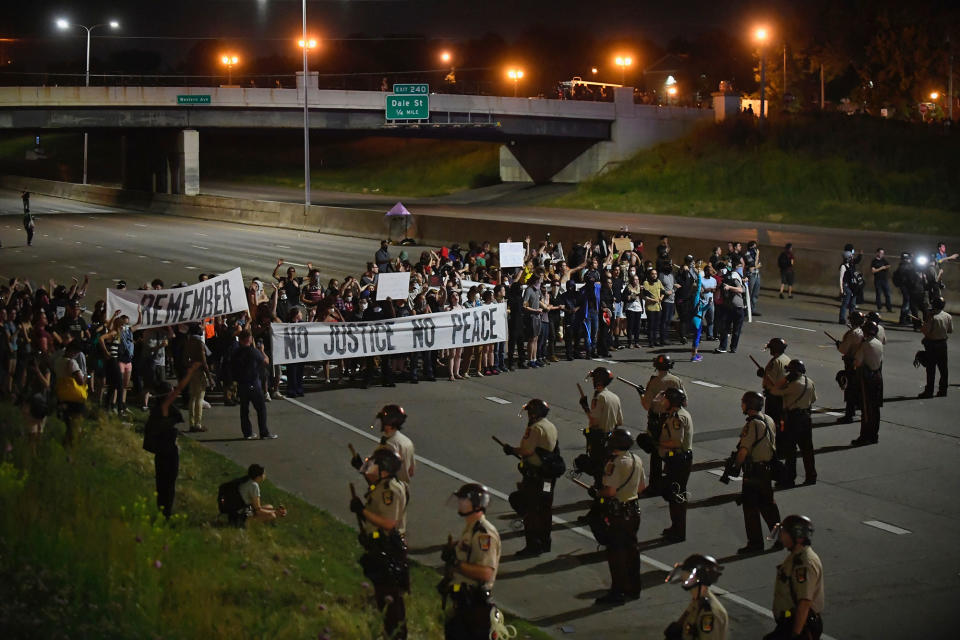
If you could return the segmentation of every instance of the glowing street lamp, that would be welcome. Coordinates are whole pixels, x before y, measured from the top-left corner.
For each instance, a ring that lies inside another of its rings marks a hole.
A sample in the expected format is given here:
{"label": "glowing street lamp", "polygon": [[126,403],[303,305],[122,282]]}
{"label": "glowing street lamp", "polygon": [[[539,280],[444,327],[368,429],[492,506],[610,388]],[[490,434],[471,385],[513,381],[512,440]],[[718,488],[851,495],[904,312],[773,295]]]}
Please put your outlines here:
{"label": "glowing street lamp", "polygon": [[518,84],[520,80],[524,77],[524,71],[521,69],[510,69],[506,72],[508,77],[513,80],[514,84],[514,97],[517,97],[518,91]]}
{"label": "glowing street lamp", "polygon": [[625,85],[625,72],[626,68],[632,65],[633,61],[630,56],[617,56],[615,59],[615,64],[621,68],[621,85]]}
{"label": "glowing street lamp", "polygon": [[[91,35],[94,30],[101,27],[108,27],[112,29],[117,29],[121,26],[117,20],[110,20],[106,23],[96,24],[89,27],[78,23],[72,23],[61,17],[54,22],[59,30],[66,30],[72,27],[80,27],[86,30],[87,35],[86,46],[86,59],[85,86],[90,86],[90,63]],[[88,133],[84,131],[83,158],[83,184],[87,184],[88,148]]]}
{"label": "glowing street lamp", "polygon": [[309,50],[318,47],[318,41],[314,38],[309,38],[305,40],[303,39],[298,40],[298,46],[301,48],[305,48]]}
{"label": "glowing street lamp", "polygon": [[591,73],[594,77],[595,76],[598,74],[598,68],[596,67],[592,67],[591,69]]}
{"label": "glowing street lamp", "polygon": [[935,101],[934,102],[938,100],[940,96],[939,92],[935,91],[933,91],[934,92],[931,92],[929,98],[930,96],[931,101]]}
{"label": "glowing street lamp", "polygon": [[443,51],[440,55],[440,60],[444,63],[450,63],[452,59],[452,54],[448,51]]}
{"label": "glowing street lamp", "polygon": [[239,63],[239,56],[232,54],[226,54],[221,56],[221,63],[227,67],[228,73],[228,85],[232,85],[232,68]]}
{"label": "glowing street lamp", "polygon": [[760,73],[760,105],[759,122],[762,127],[765,115],[765,46],[769,36],[767,29],[764,27],[757,27],[754,32],[754,39],[759,43]]}

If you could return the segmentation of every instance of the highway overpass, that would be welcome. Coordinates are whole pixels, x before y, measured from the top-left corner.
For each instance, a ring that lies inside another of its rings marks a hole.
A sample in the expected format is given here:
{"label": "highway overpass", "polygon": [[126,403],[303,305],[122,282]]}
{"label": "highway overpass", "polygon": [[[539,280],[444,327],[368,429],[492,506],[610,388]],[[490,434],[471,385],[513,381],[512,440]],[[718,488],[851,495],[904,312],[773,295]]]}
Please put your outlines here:
{"label": "highway overpass", "polygon": [[[684,135],[695,123],[714,117],[712,110],[634,105],[631,87],[617,89],[613,103],[444,94],[430,94],[430,120],[399,123],[385,120],[386,92],[323,90],[311,87],[308,94],[311,130],[353,131],[362,134],[438,137],[501,142],[501,178],[506,181],[577,182],[603,171],[643,148]],[[124,135],[124,184],[130,188],[192,195],[199,191],[200,161],[200,134],[203,130],[302,128],[303,86],[295,89],[164,87],[0,87],[0,130],[34,132],[54,130],[74,131],[121,130]]]}

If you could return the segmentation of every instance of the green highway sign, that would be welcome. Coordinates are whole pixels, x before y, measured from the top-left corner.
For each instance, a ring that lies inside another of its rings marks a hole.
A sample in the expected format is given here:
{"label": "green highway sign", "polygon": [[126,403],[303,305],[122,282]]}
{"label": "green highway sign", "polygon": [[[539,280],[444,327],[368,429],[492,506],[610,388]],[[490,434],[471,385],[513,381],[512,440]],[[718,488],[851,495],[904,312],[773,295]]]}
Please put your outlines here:
{"label": "green highway sign", "polygon": [[402,95],[388,94],[386,97],[386,120],[425,120],[429,119],[429,97],[426,95]]}
{"label": "green highway sign", "polygon": [[211,104],[211,95],[177,95],[177,104]]}
{"label": "green highway sign", "polygon": [[425,95],[429,93],[429,88],[428,84],[418,83],[408,83],[404,84],[393,84],[393,91],[395,94],[408,95]]}

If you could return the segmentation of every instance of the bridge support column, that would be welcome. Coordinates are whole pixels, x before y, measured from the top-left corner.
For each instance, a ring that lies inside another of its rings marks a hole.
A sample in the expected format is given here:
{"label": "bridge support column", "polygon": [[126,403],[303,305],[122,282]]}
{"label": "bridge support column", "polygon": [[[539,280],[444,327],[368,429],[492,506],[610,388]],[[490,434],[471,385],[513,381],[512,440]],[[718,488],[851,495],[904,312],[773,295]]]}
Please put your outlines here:
{"label": "bridge support column", "polygon": [[199,133],[195,130],[184,130],[179,132],[162,131],[156,132],[138,131],[125,134],[122,139],[122,184],[125,189],[158,193],[197,195],[199,191]]}
{"label": "bridge support column", "polygon": [[177,162],[178,168],[177,189],[176,193],[180,193],[191,196],[199,194],[200,181],[199,160],[199,131],[189,129],[178,132],[177,139]]}

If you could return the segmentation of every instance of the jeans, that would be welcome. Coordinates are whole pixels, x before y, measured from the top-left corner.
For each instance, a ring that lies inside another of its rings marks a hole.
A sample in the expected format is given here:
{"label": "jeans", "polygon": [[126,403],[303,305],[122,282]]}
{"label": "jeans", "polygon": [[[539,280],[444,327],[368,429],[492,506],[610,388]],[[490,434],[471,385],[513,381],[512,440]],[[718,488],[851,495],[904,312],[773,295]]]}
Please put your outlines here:
{"label": "jeans", "polygon": [[713,339],[716,335],[715,328],[715,307],[712,298],[704,310],[701,326],[706,329],[706,334],[709,339]]}
{"label": "jeans", "polygon": [[761,282],[761,278],[759,270],[749,274],[749,293],[751,305],[751,311],[755,313],[755,312],[759,311],[758,304],[759,291]]}
{"label": "jeans", "polygon": [[243,383],[239,384],[238,390],[241,418],[241,429],[244,437],[252,436],[252,427],[249,412],[251,402],[257,414],[259,434],[261,438],[268,436],[266,405],[261,382],[257,379],[253,384]]}
{"label": "jeans", "polygon": [[652,311],[648,309],[647,312],[647,324],[648,346],[655,346],[658,342],[660,338],[661,320],[661,311]]}
{"label": "jeans", "polygon": [[[412,380],[418,380],[422,377],[428,379],[432,379],[435,377],[433,365],[433,351],[419,351],[411,354],[411,366]],[[503,343],[499,343],[497,346],[502,348]]]}
{"label": "jeans", "polygon": [[595,355],[599,340],[599,317],[597,313],[593,312],[589,312],[585,315],[584,324],[586,331],[586,336],[585,345],[588,355]]}
{"label": "jeans", "polygon": [[848,286],[844,284],[842,299],[839,314],[839,323],[846,324],[849,312],[856,310],[856,293]]}
{"label": "jeans", "polygon": [[911,300],[909,289],[905,287],[900,287],[900,291],[902,296],[902,301],[899,322],[902,325],[908,324],[910,320],[908,316],[912,313]]}
{"label": "jeans", "polygon": [[745,310],[741,307],[730,307],[723,310],[723,320],[720,338],[720,343],[719,348],[723,350],[727,350],[728,340],[728,333],[731,335],[729,347],[732,352],[737,349],[744,319]]}
{"label": "jeans", "polygon": [[627,320],[627,340],[628,344],[639,344],[641,339],[641,331],[642,311],[628,311],[626,312]]}
{"label": "jeans", "polygon": [[675,303],[671,302],[663,302],[662,304],[660,334],[659,334],[661,342],[665,342],[668,340],[670,332],[670,328],[674,315]]}
{"label": "jeans", "polygon": [[287,373],[287,391],[289,396],[303,395],[304,363],[291,363],[286,365]]}
{"label": "jeans", "polygon": [[541,320],[540,331],[538,338],[537,351],[538,359],[542,360],[548,355],[547,350],[548,343],[550,343],[550,338],[551,326],[550,322]]}
{"label": "jeans", "polygon": [[877,311],[881,311],[881,294],[885,299],[885,305],[888,312],[892,311],[891,294],[889,282],[886,278],[874,278],[875,290],[875,302]]}

